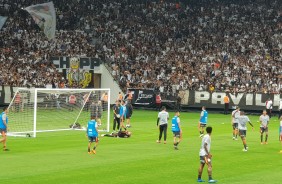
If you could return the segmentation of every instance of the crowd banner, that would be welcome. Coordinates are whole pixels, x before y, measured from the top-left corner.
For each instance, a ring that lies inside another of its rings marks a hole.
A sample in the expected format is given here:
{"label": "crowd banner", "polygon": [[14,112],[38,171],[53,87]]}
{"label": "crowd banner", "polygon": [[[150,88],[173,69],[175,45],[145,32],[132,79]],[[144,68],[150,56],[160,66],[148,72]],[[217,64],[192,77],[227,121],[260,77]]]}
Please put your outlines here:
{"label": "crowd banner", "polygon": [[[230,100],[229,109],[236,107],[234,106],[238,106],[243,110],[261,110],[265,109],[265,105],[268,98],[272,99],[273,103],[273,110],[278,110],[279,102],[281,98],[281,94],[276,94],[254,93],[238,93],[234,94],[232,93],[228,93],[228,96]],[[185,103],[184,104],[182,100],[182,105],[188,105],[189,107],[193,107],[198,108],[204,106],[211,109],[213,108],[217,109],[222,108],[223,110],[224,106],[224,102],[223,99],[226,94],[225,92],[218,92],[198,91],[186,90],[185,93],[185,98],[187,98],[189,103]]]}
{"label": "crowd banner", "polygon": [[[141,89],[133,88],[129,88],[128,91],[129,92],[132,94],[132,104],[144,106],[148,106],[156,104],[155,103],[155,96],[154,89]],[[125,96],[125,100],[127,97],[128,96]]]}
{"label": "crowd banner", "polygon": [[26,11],[31,15],[35,22],[37,24],[47,37],[49,39],[53,39],[55,38],[56,24],[56,17],[55,10],[53,2],[49,2],[49,3],[38,4],[30,6],[25,8]]}
{"label": "crowd banner", "polygon": [[52,56],[50,59],[57,69],[63,69],[82,70],[94,70],[95,67],[99,67],[100,65],[100,60],[99,58],[81,57],[69,57],[59,56],[61,57]]}

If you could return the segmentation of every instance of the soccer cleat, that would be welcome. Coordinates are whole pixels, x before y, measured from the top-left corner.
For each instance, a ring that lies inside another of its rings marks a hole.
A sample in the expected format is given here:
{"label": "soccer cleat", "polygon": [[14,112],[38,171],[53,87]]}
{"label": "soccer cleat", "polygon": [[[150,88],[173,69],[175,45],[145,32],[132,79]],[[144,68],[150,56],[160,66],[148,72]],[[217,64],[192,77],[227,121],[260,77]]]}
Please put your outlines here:
{"label": "soccer cleat", "polygon": [[96,150],[92,150],[92,153],[95,154],[96,154]]}
{"label": "soccer cleat", "polygon": [[205,134],[200,134],[199,138],[200,137],[201,139],[204,135]]}
{"label": "soccer cleat", "polygon": [[248,146],[246,148],[248,151]]}
{"label": "soccer cleat", "polygon": [[262,141],[261,144],[264,144]]}
{"label": "soccer cleat", "polygon": [[235,142],[236,141],[239,139],[235,138]]}
{"label": "soccer cleat", "polygon": [[218,181],[212,179],[207,182],[209,183],[216,183]]}
{"label": "soccer cleat", "polygon": [[266,142],[263,144],[268,144],[268,142]]}
{"label": "soccer cleat", "polygon": [[200,179],[198,179],[197,182],[206,182],[204,180]]}
{"label": "soccer cleat", "polygon": [[158,140],[155,142],[160,143],[162,142]]}
{"label": "soccer cleat", "polygon": [[247,152],[248,150],[244,148],[242,151]]}
{"label": "soccer cleat", "polygon": [[164,145],[165,144],[168,142],[164,141]]}
{"label": "soccer cleat", "polygon": [[177,146],[174,147],[175,150],[179,150]]}
{"label": "soccer cleat", "polygon": [[88,154],[92,154],[92,152],[88,152]]}
{"label": "soccer cleat", "polygon": [[7,148],[3,148],[3,151],[11,151]]}
{"label": "soccer cleat", "polygon": [[231,139],[235,140],[235,137],[234,137]]}

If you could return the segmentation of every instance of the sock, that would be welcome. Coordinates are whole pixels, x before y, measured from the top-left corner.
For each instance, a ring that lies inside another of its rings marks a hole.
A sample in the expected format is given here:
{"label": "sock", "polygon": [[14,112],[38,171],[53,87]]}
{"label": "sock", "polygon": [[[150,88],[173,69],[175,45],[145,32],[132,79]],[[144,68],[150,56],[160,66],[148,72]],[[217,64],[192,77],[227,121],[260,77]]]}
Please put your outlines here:
{"label": "sock", "polygon": [[178,146],[179,142],[178,142],[174,145]]}
{"label": "sock", "polygon": [[235,137],[235,134],[233,132],[233,137]]}
{"label": "sock", "polygon": [[177,143],[174,143],[175,148],[177,145]]}
{"label": "sock", "polygon": [[88,148],[88,152],[90,152],[90,148]]}
{"label": "sock", "polygon": [[265,140],[266,143],[268,139],[268,135],[266,135]]}
{"label": "sock", "polygon": [[209,180],[212,180],[212,176],[210,174],[209,176]]}
{"label": "sock", "polygon": [[237,134],[236,133],[235,138],[237,138]]}
{"label": "sock", "polygon": [[199,131],[200,134],[202,134],[202,131]]}
{"label": "sock", "polygon": [[201,175],[198,175],[198,179],[201,179]]}
{"label": "sock", "polygon": [[244,143],[244,148],[247,149],[246,147],[248,146],[245,144]]}
{"label": "sock", "polygon": [[261,135],[261,142],[263,142],[263,135]]}
{"label": "sock", "polygon": [[93,149],[94,151],[96,148],[96,146],[94,146]]}

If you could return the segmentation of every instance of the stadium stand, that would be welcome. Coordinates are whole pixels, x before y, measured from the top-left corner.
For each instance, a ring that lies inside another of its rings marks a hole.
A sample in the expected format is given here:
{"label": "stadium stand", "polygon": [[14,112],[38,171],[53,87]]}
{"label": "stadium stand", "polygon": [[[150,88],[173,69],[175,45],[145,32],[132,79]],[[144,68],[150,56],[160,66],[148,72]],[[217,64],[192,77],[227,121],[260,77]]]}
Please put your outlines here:
{"label": "stadium stand", "polygon": [[56,40],[48,42],[31,18],[21,7],[44,2],[43,0],[31,0],[19,1],[0,0],[0,8],[5,10],[3,15],[10,16],[0,34],[1,59],[0,66],[2,71],[0,75],[0,83],[16,86],[23,86],[27,85],[43,87],[50,82],[55,87],[62,83],[68,87],[67,81],[62,77],[48,60],[49,55],[60,55],[98,57],[104,61],[119,84],[124,91],[129,87],[140,88],[154,88],[162,93],[163,98],[170,95],[175,96],[179,90],[191,89],[196,90],[247,92],[254,92],[277,93],[281,91],[282,83],[282,62],[281,58],[282,54],[282,16],[282,2],[277,0],[203,0],[177,1],[170,0],[156,1],[134,0],[101,0],[97,1],[85,0],[54,0],[57,17],[57,27]]}

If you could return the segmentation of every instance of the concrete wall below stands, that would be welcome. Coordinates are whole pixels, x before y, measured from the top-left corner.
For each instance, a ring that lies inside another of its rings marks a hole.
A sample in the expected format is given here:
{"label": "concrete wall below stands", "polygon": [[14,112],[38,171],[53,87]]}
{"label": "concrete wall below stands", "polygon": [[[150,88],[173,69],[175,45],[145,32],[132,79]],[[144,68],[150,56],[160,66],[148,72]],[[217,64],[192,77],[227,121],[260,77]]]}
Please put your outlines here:
{"label": "concrete wall below stands", "polygon": [[[120,92],[122,92],[117,82],[114,79],[111,74],[105,66],[106,65],[102,64],[100,65],[102,74],[101,77],[101,88],[110,88],[111,92],[110,99],[110,103],[113,104],[114,104],[116,99],[117,99],[119,91]],[[122,93],[123,95],[124,97],[124,94]]]}

